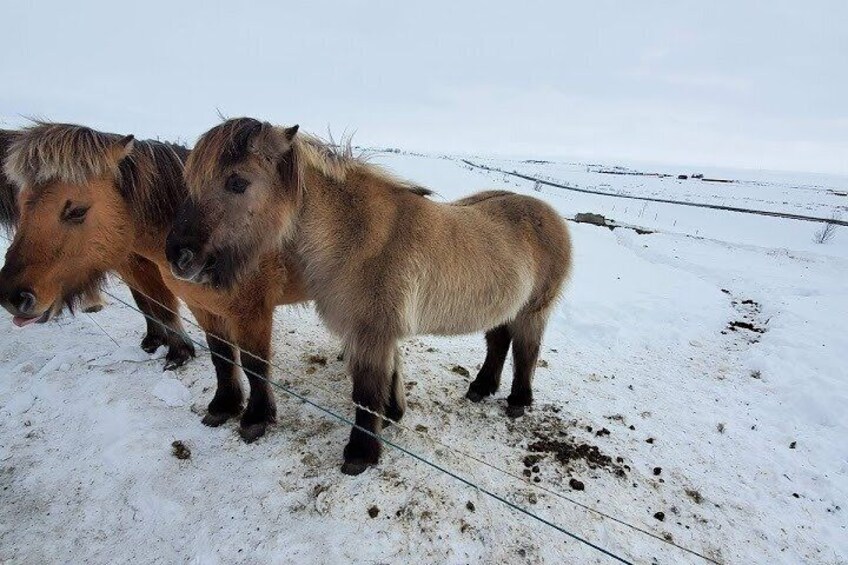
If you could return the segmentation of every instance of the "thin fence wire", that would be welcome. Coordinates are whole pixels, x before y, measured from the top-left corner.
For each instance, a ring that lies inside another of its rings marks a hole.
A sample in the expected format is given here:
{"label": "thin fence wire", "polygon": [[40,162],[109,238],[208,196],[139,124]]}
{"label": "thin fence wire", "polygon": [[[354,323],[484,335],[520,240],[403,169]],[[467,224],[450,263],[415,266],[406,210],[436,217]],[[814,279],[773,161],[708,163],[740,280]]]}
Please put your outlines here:
{"label": "thin fence wire", "polygon": [[[307,404],[342,423],[356,428],[377,440],[450,477],[504,504],[511,509],[527,516],[621,563],[633,565],[630,561],[572,532],[561,526],[538,515],[508,500],[502,496],[438,464],[383,436],[358,425],[353,421],[316,402],[285,385],[266,378],[237,362],[208,348],[206,344],[185,334],[186,338],[207,351],[212,355],[232,364],[244,372],[262,380],[291,396]],[[170,330],[165,324],[122,299],[108,291],[104,290],[104,294],[109,296],[124,306],[140,313],[148,319],[157,323]],[[260,358],[251,354],[254,358]],[[385,416],[379,416],[386,420]]]}
{"label": "thin fence wire", "polygon": [[[443,442],[418,429],[412,428],[361,405],[331,389],[320,385],[315,381],[310,385],[324,392],[348,402],[361,409],[425,440],[445,450],[475,462],[512,479],[594,514],[709,562],[720,565],[720,562],[697,551],[676,543],[643,528],[576,500],[558,491],[531,481],[524,477]],[[182,336],[198,346],[227,361],[256,377],[347,425],[357,428],[378,440],[451,477],[505,504],[509,507],[538,521],[622,563],[631,563],[621,557],[510,501],[433,462],[386,438],[367,429],[300,394],[289,387],[258,374],[238,363],[210,350],[206,344],[183,332]],[[116,273],[111,275],[130,289],[191,325],[238,350],[242,355],[246,354],[280,371],[285,370],[275,363],[242,349],[236,344],[218,335],[207,331],[196,322],[160,302],[143,291],[131,285]],[[138,313],[169,331],[175,331],[166,324],[103,288],[104,293],[124,306]],[[118,342],[89,314],[89,319],[111,340],[118,346]],[[0,238],[10,241],[5,235],[0,234]]]}
{"label": "thin fence wire", "polygon": [[118,347],[120,347],[119,342],[110,335],[94,318],[91,314],[87,313],[85,314],[91,322],[97,327]]}
{"label": "thin fence wire", "polygon": [[[659,541],[713,563],[718,562],[696,551],[669,540],[648,530],[611,515],[603,511],[580,502],[558,491],[531,481],[525,477],[512,472],[474,455],[463,451],[445,443],[420,430],[407,426],[399,421],[378,413],[365,406],[361,405],[331,389],[320,385],[316,380],[309,384],[322,391],[384,420],[390,421],[393,425],[424,439],[434,445],[484,466],[513,479],[523,484],[572,504],[580,508]],[[118,275],[113,275],[127,286],[147,299],[175,315],[187,323],[205,332],[204,328],[183,314],[168,307],[139,289],[131,286]],[[210,335],[239,351],[267,364],[279,371],[284,371],[283,367],[271,361],[241,349],[238,345],[211,332]],[[275,381],[256,375],[262,380],[276,386]],[[136,307],[130,307],[148,317]],[[209,349],[205,345],[201,345],[205,349]],[[112,296],[108,291],[103,292]]]}

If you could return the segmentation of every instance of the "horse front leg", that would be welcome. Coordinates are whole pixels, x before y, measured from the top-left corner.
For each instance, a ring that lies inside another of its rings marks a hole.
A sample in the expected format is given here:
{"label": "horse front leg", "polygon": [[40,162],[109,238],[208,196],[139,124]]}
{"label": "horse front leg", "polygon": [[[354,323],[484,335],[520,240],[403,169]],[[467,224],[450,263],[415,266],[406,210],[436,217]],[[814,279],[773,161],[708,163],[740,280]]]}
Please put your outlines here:
{"label": "horse front leg", "polygon": [[224,319],[189,303],[189,307],[200,325],[206,333],[206,338],[216,375],[217,384],[215,393],[207,408],[207,412],[202,419],[203,424],[212,427],[217,427],[241,413],[243,408],[244,396],[235,367],[236,349],[231,343],[229,329]]}
{"label": "horse front leg", "polygon": [[251,443],[265,434],[268,426],[276,422],[277,411],[270,381],[269,359],[271,337],[273,322],[273,308],[262,308],[238,319],[236,332],[242,367],[250,385],[250,391],[247,406],[242,416],[239,432],[245,443]]}
{"label": "horse front leg", "polygon": [[379,346],[351,343],[346,346],[349,368],[353,382],[353,401],[357,404],[354,427],[352,428],[349,441],[344,450],[344,462],[341,469],[344,474],[357,475],[364,471],[371,465],[378,463],[381,453],[381,442],[376,436],[381,433],[383,425],[383,416],[389,406],[394,413],[389,417],[400,418],[406,403],[395,395],[404,393],[394,390],[393,383],[396,377],[401,384],[395,356],[395,344],[387,343]]}

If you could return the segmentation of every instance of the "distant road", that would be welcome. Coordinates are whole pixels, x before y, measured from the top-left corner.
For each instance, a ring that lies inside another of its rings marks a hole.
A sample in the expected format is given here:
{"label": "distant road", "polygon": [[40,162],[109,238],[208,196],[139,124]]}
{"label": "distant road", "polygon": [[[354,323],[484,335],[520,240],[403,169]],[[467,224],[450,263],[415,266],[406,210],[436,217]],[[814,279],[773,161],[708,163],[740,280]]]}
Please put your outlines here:
{"label": "distant road", "polygon": [[848,220],[810,216],[790,213],[734,207],[715,204],[701,203],[641,196],[629,194],[620,194],[570,186],[545,180],[513,171],[509,171],[472,162],[466,159],[461,159],[462,162],[470,166],[480,169],[509,175],[549,186],[572,191],[609,197],[644,201],[733,212],[821,223],[829,223],[848,227]]}

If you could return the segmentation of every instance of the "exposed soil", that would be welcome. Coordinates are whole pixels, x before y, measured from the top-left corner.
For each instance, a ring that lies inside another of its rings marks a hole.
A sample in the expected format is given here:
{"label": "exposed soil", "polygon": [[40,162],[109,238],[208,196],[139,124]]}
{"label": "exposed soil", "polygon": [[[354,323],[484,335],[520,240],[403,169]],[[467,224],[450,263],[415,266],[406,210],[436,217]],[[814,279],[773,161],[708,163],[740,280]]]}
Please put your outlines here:
{"label": "exposed soil", "polygon": [[327,366],[327,357],[320,355],[310,355],[307,361],[312,364],[323,366]]}
{"label": "exposed soil", "polygon": [[[560,470],[570,474],[582,471],[603,469],[618,477],[624,478],[630,469],[622,457],[612,457],[601,451],[598,446],[589,443],[573,435],[569,430],[587,430],[591,433],[592,427],[581,424],[576,420],[565,421],[558,415],[561,409],[552,405],[542,405],[523,421],[510,424],[510,430],[530,438],[526,448],[527,452],[522,458],[524,476],[538,483],[541,479],[538,475],[543,469],[546,463],[557,463]],[[609,435],[609,430],[602,428],[600,436]],[[574,485],[570,485],[573,489],[578,490]]]}
{"label": "exposed soil", "polygon": [[603,468],[622,478],[626,476],[626,471],[629,470],[629,466],[616,463],[611,457],[601,452],[597,446],[581,443],[572,438],[555,439],[549,438],[542,438],[528,445],[528,450],[535,453],[541,453],[552,454],[555,459],[570,470],[574,469],[576,463],[583,463],[591,469]]}

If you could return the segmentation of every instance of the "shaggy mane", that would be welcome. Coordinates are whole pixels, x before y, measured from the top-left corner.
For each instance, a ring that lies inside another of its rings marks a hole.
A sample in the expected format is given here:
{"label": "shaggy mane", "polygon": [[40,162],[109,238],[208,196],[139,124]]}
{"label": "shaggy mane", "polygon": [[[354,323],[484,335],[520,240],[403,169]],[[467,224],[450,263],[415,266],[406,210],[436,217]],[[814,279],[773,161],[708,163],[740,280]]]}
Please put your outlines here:
{"label": "shaggy mane", "polygon": [[[297,165],[299,182],[303,184],[305,176],[303,168],[307,167],[337,182],[344,182],[350,174],[360,173],[375,177],[390,185],[408,190],[423,196],[431,194],[430,190],[394,176],[380,166],[369,163],[364,155],[355,153],[349,140],[337,144],[303,132],[298,132],[291,143]],[[251,154],[251,141],[262,131],[273,126],[269,123],[250,118],[236,118],[227,120],[203,134],[198,140],[186,165],[186,179],[190,185],[197,186],[219,175],[224,169],[248,158]]]}
{"label": "shaggy mane", "polygon": [[189,151],[185,147],[153,140],[135,141],[131,153],[119,162],[114,158],[114,145],[122,139],[122,135],[100,132],[80,125],[40,122],[21,131],[12,142],[5,159],[3,169],[11,181],[19,186],[27,186],[37,196],[49,182],[60,181],[82,185],[96,179],[112,178],[121,194],[129,204],[136,220],[158,226],[169,224],[187,193],[182,177],[183,167]]}
{"label": "shaggy mane", "polygon": [[[17,190],[15,186],[3,172],[0,166],[0,227],[10,232],[16,224],[19,216],[17,201]],[[17,131],[0,129],[0,162],[3,159],[12,143],[17,135]]]}

